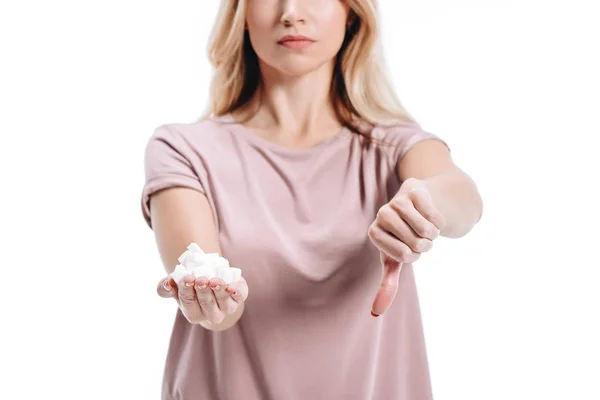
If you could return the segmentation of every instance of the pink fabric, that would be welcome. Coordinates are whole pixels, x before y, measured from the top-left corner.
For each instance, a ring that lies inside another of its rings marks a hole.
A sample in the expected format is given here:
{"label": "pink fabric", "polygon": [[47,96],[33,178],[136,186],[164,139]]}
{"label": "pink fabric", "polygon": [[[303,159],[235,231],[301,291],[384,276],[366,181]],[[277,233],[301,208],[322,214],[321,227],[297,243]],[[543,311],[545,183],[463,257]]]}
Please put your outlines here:
{"label": "pink fabric", "polygon": [[398,295],[387,313],[376,319],[369,314],[382,272],[378,251],[370,242],[366,232],[379,208],[393,197],[401,185],[396,172],[397,162],[413,144],[425,139],[442,139],[410,123],[373,129],[373,135],[396,144],[395,148],[366,145],[364,139],[347,129],[310,149],[288,149],[259,137],[226,115],[188,124],[165,124],[157,128],[148,142],[145,155],[146,180],[141,199],[144,218],[151,228],[148,200],[152,192],[172,186],[186,186],[205,193],[213,210],[223,256],[230,260],[232,266],[241,268],[250,288],[250,293],[242,319],[230,330],[213,332],[192,324],[177,310],[164,373],[162,399],[269,400],[347,399],[358,400],[424,400],[432,398],[429,372],[421,318],[412,265],[406,263],[401,271]]}

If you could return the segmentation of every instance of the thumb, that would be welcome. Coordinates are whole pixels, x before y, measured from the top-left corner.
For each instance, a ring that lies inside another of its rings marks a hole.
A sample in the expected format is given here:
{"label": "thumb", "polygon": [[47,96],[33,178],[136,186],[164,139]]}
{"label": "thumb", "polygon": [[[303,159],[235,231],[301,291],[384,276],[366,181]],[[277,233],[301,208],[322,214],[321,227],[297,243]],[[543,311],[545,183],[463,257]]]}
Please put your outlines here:
{"label": "thumb", "polygon": [[380,256],[383,267],[383,274],[381,282],[373,303],[371,314],[376,317],[384,313],[389,307],[393,301],[396,295],[398,287],[399,275],[401,270],[402,264],[388,256],[388,255],[380,251]]}

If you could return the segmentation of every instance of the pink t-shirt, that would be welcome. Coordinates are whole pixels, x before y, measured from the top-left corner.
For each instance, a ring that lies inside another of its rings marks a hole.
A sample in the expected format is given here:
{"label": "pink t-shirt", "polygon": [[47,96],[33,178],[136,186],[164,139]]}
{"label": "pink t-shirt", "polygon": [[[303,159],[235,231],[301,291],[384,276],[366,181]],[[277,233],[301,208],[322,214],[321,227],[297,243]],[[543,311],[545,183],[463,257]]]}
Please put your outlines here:
{"label": "pink t-shirt", "polygon": [[235,267],[241,268],[250,288],[244,314],[235,326],[225,331],[213,332],[189,323],[177,309],[164,372],[162,399],[277,400],[349,399],[354,400],[424,400],[432,398],[430,379],[419,305],[412,264],[405,264],[401,270],[398,294],[389,310],[377,319],[370,315],[371,306],[382,275],[379,253],[368,237],[367,231],[379,208],[391,199],[401,185],[396,170],[398,161],[413,144],[425,139],[443,140],[416,124],[404,123],[391,127],[377,126],[372,131],[373,136],[395,143],[395,147],[374,146],[347,128],[310,149],[290,149],[261,138],[227,115],[187,124],[170,123],[159,126],[149,140],[145,152],[145,182],[142,195],[142,209],[145,220],[151,228],[148,197],[158,190],[174,186],[194,188],[207,196],[215,218],[222,255]]}

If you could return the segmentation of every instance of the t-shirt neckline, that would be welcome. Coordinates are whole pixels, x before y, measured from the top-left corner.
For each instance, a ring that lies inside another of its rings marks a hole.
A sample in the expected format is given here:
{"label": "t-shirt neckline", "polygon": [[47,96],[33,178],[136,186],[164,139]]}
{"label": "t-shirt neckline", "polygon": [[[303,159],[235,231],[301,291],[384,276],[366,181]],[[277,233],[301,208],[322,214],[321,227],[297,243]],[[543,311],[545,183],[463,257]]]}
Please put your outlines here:
{"label": "t-shirt neckline", "polygon": [[348,134],[348,130],[346,126],[342,126],[338,133],[308,148],[296,149],[283,146],[262,137],[253,132],[242,124],[234,120],[231,114],[226,114],[221,116],[216,116],[210,117],[214,120],[226,122],[230,129],[236,134],[238,134],[256,146],[263,148],[267,148],[271,150],[289,155],[308,155],[323,149],[336,142]]}

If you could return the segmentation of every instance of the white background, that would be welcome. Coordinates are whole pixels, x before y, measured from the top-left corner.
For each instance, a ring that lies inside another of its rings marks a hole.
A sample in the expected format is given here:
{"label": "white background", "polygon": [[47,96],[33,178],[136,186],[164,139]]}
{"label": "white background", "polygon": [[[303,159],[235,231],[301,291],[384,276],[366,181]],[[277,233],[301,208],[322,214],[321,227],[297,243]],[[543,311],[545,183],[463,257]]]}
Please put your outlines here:
{"label": "white background", "polygon": [[[449,142],[455,162],[475,179],[484,199],[484,218],[465,238],[436,240],[433,250],[415,263],[435,399],[600,399],[599,266],[595,241],[598,237],[598,137],[600,133],[599,25],[596,1],[472,0],[382,0],[381,21],[386,57],[402,102],[424,127]],[[157,298],[155,283],[164,275],[152,233],[143,220],[138,202],[143,182],[143,149],[154,128],[163,123],[196,121],[207,101],[210,70],[206,55],[207,38],[217,9],[217,1],[89,1],[3,1],[0,6],[0,155],[2,186],[0,217],[3,278],[0,358],[2,399],[158,399],[167,347],[176,306],[174,301]]]}

